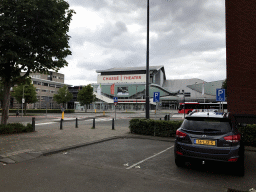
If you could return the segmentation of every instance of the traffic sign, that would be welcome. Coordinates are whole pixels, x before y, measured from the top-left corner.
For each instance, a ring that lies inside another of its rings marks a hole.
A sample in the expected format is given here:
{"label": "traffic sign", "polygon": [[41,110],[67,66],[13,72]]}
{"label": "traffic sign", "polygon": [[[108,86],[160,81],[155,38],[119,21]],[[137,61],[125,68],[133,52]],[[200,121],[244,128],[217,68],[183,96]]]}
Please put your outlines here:
{"label": "traffic sign", "polygon": [[216,101],[220,101],[221,102],[225,101],[225,89],[216,89]]}
{"label": "traffic sign", "polygon": [[114,99],[113,97],[114,103],[118,103],[118,97],[114,97]]}
{"label": "traffic sign", "polygon": [[153,102],[160,102],[160,92],[154,92]]}

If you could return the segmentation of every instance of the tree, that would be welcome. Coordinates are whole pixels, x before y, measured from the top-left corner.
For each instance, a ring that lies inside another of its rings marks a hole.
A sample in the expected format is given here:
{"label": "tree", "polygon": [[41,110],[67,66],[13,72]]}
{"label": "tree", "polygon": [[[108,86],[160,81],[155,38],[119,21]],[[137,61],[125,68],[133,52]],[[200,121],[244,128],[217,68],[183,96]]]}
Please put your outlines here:
{"label": "tree", "polygon": [[[70,36],[68,36],[69,26],[74,11],[69,9],[69,4],[63,0],[1,0],[0,13],[0,45],[1,49],[0,66],[0,77],[4,86],[3,91],[4,98],[3,99],[2,115],[1,124],[7,124],[9,115],[10,88],[16,84],[18,85],[21,82],[33,72],[46,73],[50,70],[58,71],[61,68],[68,65],[67,61],[64,59],[71,54],[68,43]],[[22,77],[21,72],[26,72]]]}
{"label": "tree", "polygon": [[227,79],[225,79],[222,84],[222,89],[227,89]]}
{"label": "tree", "polygon": [[78,92],[77,99],[83,107],[83,105],[86,105],[85,112],[87,112],[87,105],[92,103],[95,99],[95,95],[93,93],[93,86],[92,88],[91,84],[88,85],[84,87]]}
{"label": "tree", "polygon": [[59,104],[61,104],[61,102],[64,108],[64,104],[71,100],[72,100],[73,96],[73,94],[68,91],[68,88],[65,84],[63,87],[59,89],[57,93],[59,94],[54,94],[53,99],[55,101]]}
{"label": "tree", "polygon": [[0,98],[1,108],[3,104],[3,85],[1,81],[0,82]]}
{"label": "tree", "polygon": [[24,113],[26,116],[26,105],[30,103],[34,103],[37,102],[36,92],[36,88],[31,84],[31,80],[29,78],[29,82],[24,84],[21,84],[16,87],[13,88],[13,92],[11,94],[17,101],[18,103],[22,103],[23,93],[24,90],[25,108],[24,106],[25,111]]}
{"label": "tree", "polygon": [[225,89],[225,94],[227,98],[227,79],[225,79],[222,84],[222,87],[220,88]]}

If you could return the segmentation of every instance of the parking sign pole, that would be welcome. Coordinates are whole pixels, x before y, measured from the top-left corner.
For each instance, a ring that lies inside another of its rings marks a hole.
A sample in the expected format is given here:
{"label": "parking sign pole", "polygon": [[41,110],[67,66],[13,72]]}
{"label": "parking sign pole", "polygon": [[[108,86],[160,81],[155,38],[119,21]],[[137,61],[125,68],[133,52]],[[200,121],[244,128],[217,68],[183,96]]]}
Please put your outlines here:
{"label": "parking sign pole", "polygon": [[115,121],[116,119],[116,102],[115,104]]}

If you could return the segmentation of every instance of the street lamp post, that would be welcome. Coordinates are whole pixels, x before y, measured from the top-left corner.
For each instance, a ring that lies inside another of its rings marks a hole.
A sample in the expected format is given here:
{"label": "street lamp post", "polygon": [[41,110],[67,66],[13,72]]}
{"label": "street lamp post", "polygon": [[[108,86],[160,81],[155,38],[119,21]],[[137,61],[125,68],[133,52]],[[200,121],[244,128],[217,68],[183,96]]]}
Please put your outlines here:
{"label": "street lamp post", "polygon": [[184,120],[185,118],[185,108],[186,110],[185,105],[185,92],[186,91],[182,90],[184,98],[184,105],[183,110],[184,108]]}
{"label": "street lamp post", "polygon": [[23,116],[23,103],[25,103],[24,94],[24,87],[29,86],[27,85],[23,85],[23,91],[22,104],[22,118]]}
{"label": "street lamp post", "polygon": [[147,0],[147,54],[146,59],[147,57],[146,62],[146,119],[147,119],[151,118],[149,116],[149,0]]}

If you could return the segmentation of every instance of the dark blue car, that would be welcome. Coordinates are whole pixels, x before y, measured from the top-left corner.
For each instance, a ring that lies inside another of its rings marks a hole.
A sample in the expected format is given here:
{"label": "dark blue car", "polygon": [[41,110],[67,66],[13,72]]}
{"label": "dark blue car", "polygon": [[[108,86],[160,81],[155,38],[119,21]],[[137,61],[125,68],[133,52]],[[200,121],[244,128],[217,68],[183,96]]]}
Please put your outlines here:
{"label": "dark blue car", "polygon": [[238,175],[243,176],[244,174],[244,148],[240,133],[239,133],[235,124],[231,120],[226,113],[206,112],[193,112],[186,117],[183,123],[180,128],[176,132],[176,136],[174,152],[175,154],[175,162],[177,166],[182,166],[185,162],[194,161],[200,162],[203,164],[207,164],[207,162],[217,161],[220,162],[227,163],[233,167]]}

